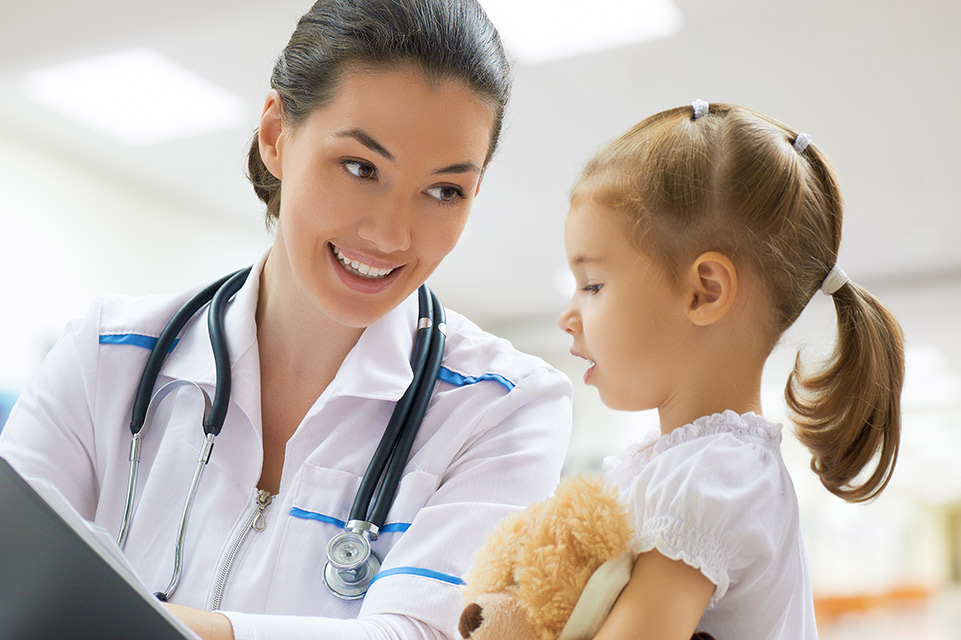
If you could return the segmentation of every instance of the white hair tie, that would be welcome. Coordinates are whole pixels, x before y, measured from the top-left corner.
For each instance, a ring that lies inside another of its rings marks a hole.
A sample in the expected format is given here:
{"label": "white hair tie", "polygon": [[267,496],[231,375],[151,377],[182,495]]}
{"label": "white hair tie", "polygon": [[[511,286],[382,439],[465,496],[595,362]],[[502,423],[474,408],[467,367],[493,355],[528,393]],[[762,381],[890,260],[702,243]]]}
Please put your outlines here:
{"label": "white hair tie", "polygon": [[796,138],[793,144],[794,149],[799,153],[803,153],[813,140],[812,136],[806,133],[800,133]]}
{"label": "white hair tie", "polygon": [[820,289],[821,292],[827,295],[832,295],[851,280],[849,276],[835,264],[822,282]]}
{"label": "white hair tie", "polygon": [[694,114],[693,119],[695,120],[709,113],[709,103],[700,99],[693,100],[692,106],[694,110]]}

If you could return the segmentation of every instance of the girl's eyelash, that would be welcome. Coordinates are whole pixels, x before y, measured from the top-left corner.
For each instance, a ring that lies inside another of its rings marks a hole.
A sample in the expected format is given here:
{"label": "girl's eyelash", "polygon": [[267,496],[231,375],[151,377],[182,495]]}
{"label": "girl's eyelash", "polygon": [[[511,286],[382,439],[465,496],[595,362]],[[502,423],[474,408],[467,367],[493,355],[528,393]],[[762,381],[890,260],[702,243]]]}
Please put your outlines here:
{"label": "girl's eyelash", "polygon": [[593,294],[595,294],[599,292],[603,286],[603,284],[589,284],[582,287],[582,291]]}

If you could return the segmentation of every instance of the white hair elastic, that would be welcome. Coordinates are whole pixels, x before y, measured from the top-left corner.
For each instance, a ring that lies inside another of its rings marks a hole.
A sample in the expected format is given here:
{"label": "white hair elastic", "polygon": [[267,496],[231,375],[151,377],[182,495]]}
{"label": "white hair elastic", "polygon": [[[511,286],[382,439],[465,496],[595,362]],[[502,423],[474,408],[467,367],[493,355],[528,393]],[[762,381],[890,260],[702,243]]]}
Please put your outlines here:
{"label": "white hair elastic", "polygon": [[709,103],[700,99],[693,100],[692,106],[694,110],[694,115],[693,119],[695,120],[703,116],[708,114],[709,110]]}
{"label": "white hair elastic", "polygon": [[820,289],[821,292],[827,295],[832,295],[851,280],[849,276],[835,264],[822,282]]}
{"label": "white hair elastic", "polygon": [[796,138],[793,144],[794,149],[799,153],[802,153],[809,146],[813,139],[809,134],[804,133],[800,133]]}

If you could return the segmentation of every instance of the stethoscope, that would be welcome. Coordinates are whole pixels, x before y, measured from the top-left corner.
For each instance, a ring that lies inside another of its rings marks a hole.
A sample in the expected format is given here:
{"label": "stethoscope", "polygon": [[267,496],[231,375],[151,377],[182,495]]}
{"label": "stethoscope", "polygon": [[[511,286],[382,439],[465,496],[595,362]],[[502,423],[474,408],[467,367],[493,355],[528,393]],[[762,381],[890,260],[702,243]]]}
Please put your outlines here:
{"label": "stethoscope", "polygon": [[[230,396],[231,378],[229,354],[224,325],[227,303],[243,285],[250,271],[249,266],[212,283],[188,300],[170,319],[153,346],[144,368],[134,401],[130,428],[132,436],[127,494],[117,543],[123,549],[131,521],[143,438],[148,430],[157,407],[170,392],[185,385],[199,390],[204,400],[203,427],[205,437],[181,515],[175,547],[173,572],[167,587],[154,595],[166,602],[177,587],[182,573],[184,540],[198,486],[212,451],[214,440],[223,427]],[[446,320],[443,306],[425,284],[418,289],[419,314],[411,360],[413,380],[395,407],[379,444],[368,466],[352,505],[344,530],[330,540],[326,549],[327,560],[323,572],[324,584],[333,595],[346,600],[363,598],[380,567],[380,561],[371,549],[370,542],[376,540],[394,498],[415,437],[426,412],[440,368],[446,339]],[[208,331],[215,361],[216,385],[213,401],[197,383],[186,380],[174,380],[153,393],[160,369],[186,324],[208,303]]]}

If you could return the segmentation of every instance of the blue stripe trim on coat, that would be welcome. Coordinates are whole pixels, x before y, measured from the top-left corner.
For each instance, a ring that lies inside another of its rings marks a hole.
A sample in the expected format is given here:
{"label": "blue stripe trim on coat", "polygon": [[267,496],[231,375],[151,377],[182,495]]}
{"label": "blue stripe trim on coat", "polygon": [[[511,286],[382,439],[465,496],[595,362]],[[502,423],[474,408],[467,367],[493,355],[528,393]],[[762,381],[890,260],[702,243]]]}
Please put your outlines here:
{"label": "blue stripe trim on coat", "polygon": [[430,578],[458,586],[462,586],[466,583],[460,578],[455,576],[417,567],[398,567],[379,572],[372,580],[371,584],[382,578],[397,575],[411,575]]}
{"label": "blue stripe trim on coat", "polygon": [[[303,519],[313,520],[329,524],[335,525],[339,528],[346,528],[346,522],[342,520],[329,516],[301,509],[293,506],[288,514],[292,516]],[[396,522],[398,523],[386,523],[380,530],[381,533],[405,532],[410,528],[410,523]]]}
{"label": "blue stripe trim on coat", "polygon": [[437,379],[456,386],[464,386],[487,380],[494,381],[502,385],[509,391],[514,390],[515,384],[499,374],[493,373],[487,373],[476,376],[465,376],[450,370],[445,367],[441,367]]}
{"label": "blue stripe trim on coat", "polygon": [[301,509],[296,507],[292,507],[289,513],[291,516],[303,519],[313,520],[329,524],[333,524],[340,528],[346,527],[346,522],[342,520],[329,516]]}
{"label": "blue stripe trim on coat", "polygon": [[[141,334],[128,333],[130,334],[104,334],[99,336],[99,344],[110,344],[134,346],[140,347],[145,349],[152,350],[158,341],[158,338]],[[171,351],[175,348],[180,339],[176,338],[171,346]]]}

